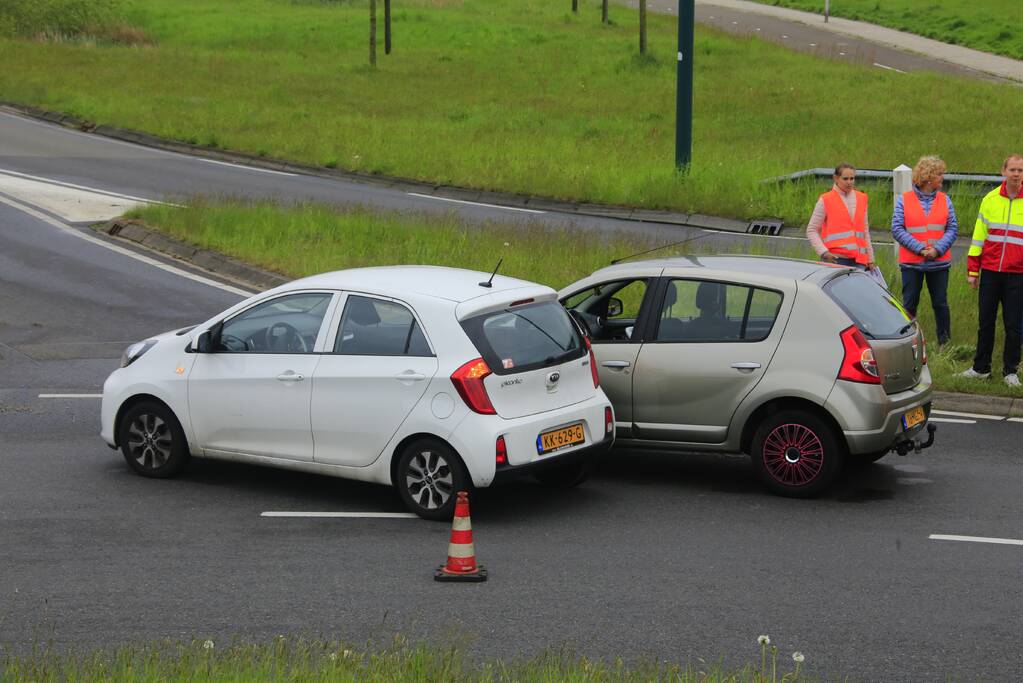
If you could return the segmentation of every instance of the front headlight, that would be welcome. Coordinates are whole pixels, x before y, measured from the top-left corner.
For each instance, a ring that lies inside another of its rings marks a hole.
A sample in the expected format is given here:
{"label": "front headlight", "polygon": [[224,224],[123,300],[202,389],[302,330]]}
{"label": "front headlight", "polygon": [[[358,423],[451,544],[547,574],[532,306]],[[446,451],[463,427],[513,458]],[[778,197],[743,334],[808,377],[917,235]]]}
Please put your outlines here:
{"label": "front headlight", "polygon": [[157,340],[147,340],[132,344],[122,354],[120,366],[122,368],[126,367],[135,361],[156,344]]}

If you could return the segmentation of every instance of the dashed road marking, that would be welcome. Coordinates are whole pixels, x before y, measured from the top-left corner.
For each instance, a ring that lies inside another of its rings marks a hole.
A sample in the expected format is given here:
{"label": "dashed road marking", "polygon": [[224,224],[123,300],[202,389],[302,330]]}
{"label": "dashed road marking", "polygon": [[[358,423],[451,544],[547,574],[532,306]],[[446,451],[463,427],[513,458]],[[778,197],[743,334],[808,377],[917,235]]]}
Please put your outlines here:
{"label": "dashed road marking", "polygon": [[934,409],[931,414],[959,417],[972,418],[1000,421],[1006,419],[1002,416],[984,414],[980,414],[964,412],[949,411]]}
{"label": "dashed road marking", "polygon": [[1023,546],[1023,540],[999,538],[956,535],[935,534],[931,534],[928,539],[936,540],[968,542],[1011,545],[1016,545]]}
{"label": "dashed road marking", "polygon": [[878,63],[874,62],[873,66],[892,71],[905,74],[907,72],[896,68]]}
{"label": "dashed road marking", "polygon": [[506,206],[450,198],[412,192],[408,192],[407,195],[423,198],[462,204],[501,209],[537,214],[541,214],[546,213],[546,211]]}
{"label": "dashed road marking", "polygon": [[279,171],[252,166],[245,165],[226,162],[198,157],[192,157],[203,162],[225,166],[241,170],[246,170],[264,173],[293,177],[297,176],[299,174],[294,173]]}
{"label": "dashed road marking", "polygon": [[261,513],[261,517],[296,518],[395,518],[397,519],[418,518],[414,513],[400,512],[314,512],[292,511],[265,511]]}
{"label": "dashed road marking", "polygon": [[973,424],[977,424],[976,420],[963,419],[953,418],[948,418],[932,417],[928,420],[931,422],[944,423]]}
{"label": "dashed road marking", "polygon": [[37,398],[54,399],[69,399],[102,398],[102,394],[87,394],[65,393],[54,393],[52,394],[39,394]]}

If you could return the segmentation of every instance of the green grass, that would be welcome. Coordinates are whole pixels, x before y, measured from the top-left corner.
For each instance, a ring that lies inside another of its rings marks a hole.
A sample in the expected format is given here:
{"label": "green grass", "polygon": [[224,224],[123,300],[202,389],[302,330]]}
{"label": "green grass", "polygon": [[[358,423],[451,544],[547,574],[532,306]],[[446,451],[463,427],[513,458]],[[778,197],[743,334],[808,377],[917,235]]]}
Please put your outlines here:
{"label": "green grass", "polygon": [[410,644],[398,635],[388,648],[359,649],[335,642],[280,637],[269,643],[223,646],[210,640],[187,643],[164,643],[90,652],[61,654],[44,651],[29,656],[0,658],[0,679],[7,683],[53,683],[102,681],[106,683],[188,682],[197,681],[241,683],[251,681],[290,683],[336,682],[427,683],[511,682],[532,683],[607,683],[623,681],[693,683],[766,683],[811,681],[787,653],[780,656],[776,647],[763,647],[756,661],[739,668],[726,668],[719,663],[672,664],[642,662],[627,666],[620,658],[605,662],[554,651],[506,662],[498,659],[473,660],[458,646],[437,647]]}
{"label": "green grass", "polygon": [[[831,0],[830,11],[832,15],[873,23],[947,42],[1023,60],[1023,36],[1017,28],[1018,2],[1011,0],[975,0],[969,3],[952,0],[941,2],[933,0]],[[765,4],[788,7],[823,14],[824,0],[754,0]]]}
{"label": "green grass", "polygon": [[[778,216],[793,224],[806,221],[816,197],[829,183],[762,184],[762,178],[846,160],[865,168],[890,168],[939,152],[953,170],[996,171],[1013,143],[1005,127],[1023,104],[1020,89],[923,73],[898,74],[820,59],[751,38],[734,38],[700,27],[697,33],[693,168],[688,178],[674,172],[675,26],[673,17],[650,15],[648,57],[636,56],[636,11],[616,6],[611,26],[600,25],[598,2],[583,0],[578,16],[549,0],[404,0],[395,6],[395,52],[368,68],[366,1],[323,2],[280,0],[138,0],[126,6],[125,16],[153,41],[144,47],[0,39],[0,97],[202,145],[302,161],[323,166],[493,190],[739,217]],[[886,190],[874,196],[872,223],[885,225],[892,202]],[[853,83],[857,96],[837,102],[834,95]]]}
{"label": "green grass", "polygon": [[46,41],[93,41],[98,40],[116,43],[133,44],[145,41],[141,32],[127,24],[123,12],[122,0],[3,0],[0,4],[0,36],[15,36]]}
{"label": "green grass", "polygon": [[[491,271],[500,256],[504,258],[501,273],[561,288],[609,264],[611,260],[660,245],[651,239],[629,235],[596,238],[592,232],[546,228],[539,222],[526,226],[496,223],[481,226],[467,223],[454,214],[441,218],[430,215],[372,211],[360,208],[340,209],[315,203],[286,208],[269,202],[253,203],[195,201],[182,208],[159,204],[138,209],[129,214],[172,236],[293,277],[353,267],[400,264],[431,264]],[[953,342],[939,353],[932,344],[928,361],[938,390],[1023,397],[1023,389],[1010,389],[996,379],[977,382],[953,376],[970,365],[976,340],[977,295],[965,282],[965,261],[954,263],[948,293],[952,316]],[[771,253],[799,258],[814,256],[807,243],[763,239],[755,243],[749,253]],[[876,245],[876,257],[893,292],[898,295],[902,281],[890,245]],[[928,340],[936,340],[932,309],[925,291],[918,312]],[[658,251],[655,255],[707,253],[695,243]],[[1003,332],[999,321],[994,358],[996,372],[1000,367]]]}

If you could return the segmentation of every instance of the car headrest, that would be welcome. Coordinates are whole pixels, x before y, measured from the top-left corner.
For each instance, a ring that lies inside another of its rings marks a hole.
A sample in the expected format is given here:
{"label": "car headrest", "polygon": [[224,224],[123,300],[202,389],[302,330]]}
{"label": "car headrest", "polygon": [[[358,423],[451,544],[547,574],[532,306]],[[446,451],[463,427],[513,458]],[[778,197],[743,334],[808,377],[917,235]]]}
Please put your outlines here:
{"label": "car headrest", "polygon": [[723,285],[719,283],[709,282],[703,282],[698,287],[696,297],[696,306],[703,312],[708,314],[723,315]]}
{"label": "car headrest", "polygon": [[346,317],[356,324],[365,326],[379,324],[381,320],[375,308],[370,300],[360,297],[350,297],[346,309]]}
{"label": "car headrest", "polygon": [[675,283],[671,282],[668,287],[665,294],[665,299],[662,310],[665,311],[669,310],[677,301],[677,289]]}

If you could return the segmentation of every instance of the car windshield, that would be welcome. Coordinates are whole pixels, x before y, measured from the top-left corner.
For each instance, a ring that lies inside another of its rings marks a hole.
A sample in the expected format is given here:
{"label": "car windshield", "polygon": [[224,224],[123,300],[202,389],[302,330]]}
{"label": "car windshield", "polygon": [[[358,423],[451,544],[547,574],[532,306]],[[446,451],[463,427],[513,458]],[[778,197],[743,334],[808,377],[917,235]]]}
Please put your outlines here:
{"label": "car windshield", "polygon": [[911,317],[893,296],[866,274],[859,272],[853,272],[833,278],[825,287],[825,291],[850,317],[859,329],[869,338],[880,339],[896,339],[915,333],[915,326]]}
{"label": "car windshield", "polygon": [[506,374],[550,366],[582,356],[585,350],[579,331],[564,308],[557,302],[552,301],[488,313],[463,321],[462,326],[495,374]]}

